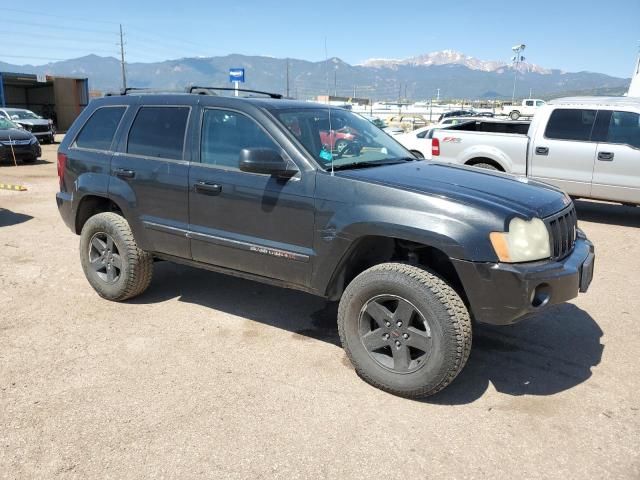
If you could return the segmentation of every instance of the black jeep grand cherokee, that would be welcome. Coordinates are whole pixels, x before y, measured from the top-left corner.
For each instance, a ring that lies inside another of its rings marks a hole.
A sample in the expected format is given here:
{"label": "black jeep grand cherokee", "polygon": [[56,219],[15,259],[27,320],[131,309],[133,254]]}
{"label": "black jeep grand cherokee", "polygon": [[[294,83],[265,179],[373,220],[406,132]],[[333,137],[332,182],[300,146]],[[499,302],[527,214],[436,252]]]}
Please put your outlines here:
{"label": "black jeep grand cherokee", "polygon": [[[471,319],[492,324],[511,324],[527,314],[570,299],[588,288],[593,272],[594,248],[577,226],[575,209],[568,196],[549,186],[498,173],[417,160],[397,142],[364,119],[345,110],[275,98],[227,98],[215,95],[131,93],[92,101],[66,135],[57,153],[60,188],[56,201],[65,223],[80,236],[80,258],[87,279],[100,296],[117,302],[142,294],[150,283],[154,259],[170,260],[312,293],[340,302],[337,322],[342,343],[359,374],[371,384],[398,395],[413,397],[432,395],[447,386],[463,368],[471,348]],[[335,151],[337,130],[351,132]]]}

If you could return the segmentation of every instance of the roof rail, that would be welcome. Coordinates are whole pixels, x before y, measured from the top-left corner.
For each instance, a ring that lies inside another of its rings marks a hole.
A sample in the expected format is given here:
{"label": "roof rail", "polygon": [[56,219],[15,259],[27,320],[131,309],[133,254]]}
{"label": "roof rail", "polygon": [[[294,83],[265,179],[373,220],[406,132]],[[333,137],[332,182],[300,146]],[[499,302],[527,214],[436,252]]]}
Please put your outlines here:
{"label": "roof rail", "polygon": [[129,87],[122,89],[118,92],[106,92],[105,96],[127,95],[131,93],[143,93],[147,94],[160,93],[184,94],[186,92],[179,90],[161,89],[138,87]]}
{"label": "roof rail", "polygon": [[[267,96],[274,99],[282,99],[284,95],[280,94],[248,89],[237,89],[229,87],[217,87],[195,86],[189,86],[186,90],[187,93],[194,93],[194,91],[199,91],[198,94],[206,94],[207,91],[237,91],[242,92],[253,93]],[[209,94],[214,94],[213,92],[209,92]]]}

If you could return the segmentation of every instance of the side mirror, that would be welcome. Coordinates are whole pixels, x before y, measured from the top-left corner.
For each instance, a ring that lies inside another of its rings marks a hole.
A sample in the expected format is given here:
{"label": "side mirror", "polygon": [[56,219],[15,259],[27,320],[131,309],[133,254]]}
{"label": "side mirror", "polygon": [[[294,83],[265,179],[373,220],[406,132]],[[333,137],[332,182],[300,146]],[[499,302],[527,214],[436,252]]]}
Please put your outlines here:
{"label": "side mirror", "polygon": [[240,151],[239,160],[239,167],[241,171],[253,173],[268,174],[280,178],[292,178],[299,170],[289,167],[288,164],[276,150],[268,148],[245,148]]}

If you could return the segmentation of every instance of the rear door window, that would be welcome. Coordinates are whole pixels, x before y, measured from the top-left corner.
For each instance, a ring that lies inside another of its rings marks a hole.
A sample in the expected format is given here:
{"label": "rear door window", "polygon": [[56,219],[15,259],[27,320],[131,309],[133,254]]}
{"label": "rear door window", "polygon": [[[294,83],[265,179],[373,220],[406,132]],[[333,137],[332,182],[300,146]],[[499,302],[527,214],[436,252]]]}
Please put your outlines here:
{"label": "rear door window", "polygon": [[116,106],[112,107],[103,107],[96,110],[82,128],[73,145],[78,148],[107,151],[110,150],[113,139],[119,124],[126,109],[124,106]]}
{"label": "rear door window", "polygon": [[607,142],[610,143],[625,144],[636,148],[640,148],[640,115],[634,112],[614,111],[612,113],[609,125]]}
{"label": "rear door window", "polygon": [[552,112],[547,125],[545,133],[545,137],[549,139],[584,141],[589,141],[596,117],[596,110],[580,109],[557,109]]}
{"label": "rear door window", "polygon": [[145,106],[140,108],[130,129],[127,144],[127,153],[137,155],[167,159],[179,160],[183,159],[183,154],[188,116],[189,118],[190,107]]}

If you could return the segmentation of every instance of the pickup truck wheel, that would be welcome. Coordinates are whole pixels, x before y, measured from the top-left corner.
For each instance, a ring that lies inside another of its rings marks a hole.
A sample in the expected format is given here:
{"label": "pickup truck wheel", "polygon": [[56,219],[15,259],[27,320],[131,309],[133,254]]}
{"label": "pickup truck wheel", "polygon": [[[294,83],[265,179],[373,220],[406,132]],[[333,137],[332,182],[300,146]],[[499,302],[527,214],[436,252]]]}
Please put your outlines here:
{"label": "pickup truck wheel", "polygon": [[418,266],[396,263],[385,263],[373,267],[360,274],[348,285],[339,304],[338,325],[341,342],[358,375],[373,386],[397,395],[412,398],[424,397],[435,394],[451,383],[465,365],[470,351],[472,338],[470,317],[464,304],[456,292],[444,281],[435,274]]}
{"label": "pickup truck wheel", "polygon": [[91,285],[101,297],[115,301],[122,301],[136,296],[144,292],[149,285],[152,277],[153,265],[152,255],[138,248],[128,223],[122,216],[112,212],[104,212],[91,217],[82,228],[80,243],[80,253],[81,263],[86,277]]}
{"label": "pickup truck wheel", "polygon": [[424,155],[420,152],[416,150],[411,150],[411,152],[416,158],[420,159],[424,159]]}
{"label": "pickup truck wheel", "polygon": [[520,117],[520,112],[516,111],[512,111],[509,116],[511,120],[518,120]]}
{"label": "pickup truck wheel", "polygon": [[477,168],[479,168],[496,171],[500,171],[496,166],[488,163],[484,163],[480,162],[482,163],[476,163],[471,166],[473,166]]}

